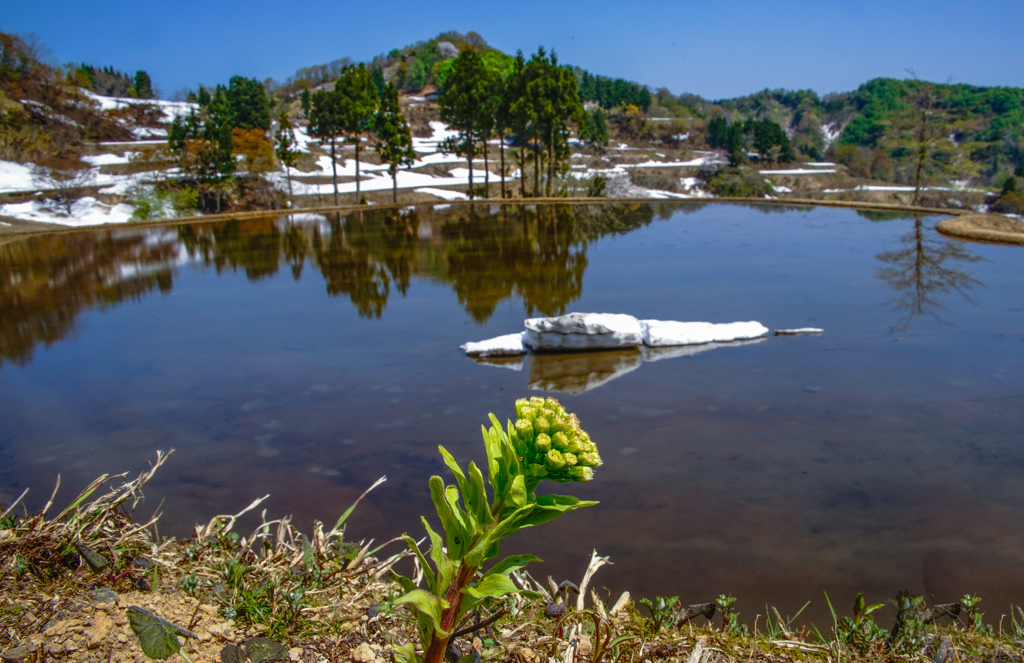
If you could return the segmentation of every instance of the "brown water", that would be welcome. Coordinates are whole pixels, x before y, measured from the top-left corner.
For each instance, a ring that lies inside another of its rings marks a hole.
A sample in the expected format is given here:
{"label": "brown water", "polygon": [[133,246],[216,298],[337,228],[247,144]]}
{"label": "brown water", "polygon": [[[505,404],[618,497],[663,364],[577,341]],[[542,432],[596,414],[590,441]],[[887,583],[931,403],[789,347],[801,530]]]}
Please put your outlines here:
{"label": "brown water", "polygon": [[[1024,479],[1024,278],[1021,249],[950,241],[933,232],[934,219],[864,217],[848,210],[708,205],[627,207],[459,208],[225,223],[145,231],[126,228],[38,239],[0,247],[0,503],[31,487],[29,508],[41,506],[61,472],[64,498],[102,472],[140,471],[160,448],[177,451],[147,491],[146,516],[164,499],[161,532],[180,535],[215,513],[235,512],[267,492],[269,517],[293,513],[300,528],[335,519],[376,477],[389,476],[350,519],[350,536],[386,538],[419,531],[418,514],[433,514],[425,484],[431,473],[446,474],[435,447],[442,443],[463,461],[482,458],[479,429],[489,411],[509,418],[515,397],[552,390],[598,442],[606,465],[574,494],[602,503],[510,540],[505,551],[530,551],[547,560],[533,574],[578,580],[593,548],[616,563],[598,572],[596,585],[644,596],[677,594],[690,604],[731,592],[745,622],[770,603],[791,614],[810,599],[809,616],[824,624],[824,590],[842,607],[860,590],[876,603],[906,588],[941,602],[976,592],[991,617],[1024,602]],[[461,355],[459,344],[520,330],[524,317],[570,311],[623,312],[646,318],[713,321],[758,320],[770,328],[822,326],[823,336],[780,337],[656,361],[631,353],[532,358],[499,366],[481,365]]]}

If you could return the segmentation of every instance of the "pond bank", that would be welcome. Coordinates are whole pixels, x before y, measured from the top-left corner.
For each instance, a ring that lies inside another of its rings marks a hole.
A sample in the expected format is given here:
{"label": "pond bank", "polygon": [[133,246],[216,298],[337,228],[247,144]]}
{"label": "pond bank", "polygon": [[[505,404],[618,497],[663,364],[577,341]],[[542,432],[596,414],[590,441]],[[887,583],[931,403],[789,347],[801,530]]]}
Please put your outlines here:
{"label": "pond bank", "polygon": [[[179,632],[181,652],[193,661],[233,660],[230,648],[250,645],[250,661],[288,660],[309,663],[350,660],[373,663],[393,660],[393,646],[413,640],[415,627],[405,608],[390,604],[401,592],[389,579],[389,568],[395,563],[409,564],[398,540],[380,547],[347,541],[342,523],[329,530],[318,523],[310,537],[297,532],[288,519],[265,520],[248,537],[234,530],[238,517],[261,506],[261,498],[238,514],[214,517],[185,541],[159,537],[156,516],[138,525],[127,515],[167,455],[159,455],[153,467],[129,482],[124,475],[99,478],[52,520],[42,514],[14,516],[8,506],[0,526],[0,649],[5,662],[38,663],[45,661],[148,661],[131,626],[129,608],[141,609],[189,632]],[[838,616],[833,624],[817,629],[771,609],[742,625],[730,614],[731,596],[697,606],[677,606],[675,596],[640,609],[626,594],[618,599],[592,591],[582,599],[524,574],[516,580],[545,594],[539,601],[511,600],[480,615],[487,624],[457,640],[464,656],[476,649],[483,661],[700,661],[890,661],[894,660],[1019,661],[1024,643],[1024,613],[985,620],[967,604],[925,607],[918,597],[897,596],[904,606],[894,618],[895,606],[866,606],[861,595],[854,602],[854,618]],[[277,659],[260,658],[252,653],[257,635],[278,642]],[[109,482],[109,492],[89,498]]]}
{"label": "pond bank", "polygon": [[1024,222],[1008,217],[996,214],[968,214],[961,216],[941,221],[936,226],[937,230],[947,235],[968,239],[1005,243],[1024,244]]}

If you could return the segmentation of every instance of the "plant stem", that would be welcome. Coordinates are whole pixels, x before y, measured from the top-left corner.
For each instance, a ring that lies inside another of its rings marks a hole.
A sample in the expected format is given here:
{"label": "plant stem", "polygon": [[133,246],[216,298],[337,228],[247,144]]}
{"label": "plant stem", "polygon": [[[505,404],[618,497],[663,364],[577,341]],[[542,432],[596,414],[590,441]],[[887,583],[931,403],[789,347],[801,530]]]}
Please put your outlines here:
{"label": "plant stem", "polygon": [[[476,573],[477,568],[468,566],[463,560],[456,575],[451,581],[445,595],[445,601],[450,605],[442,613],[440,626],[443,631],[452,633],[455,626],[463,596],[462,589],[468,585]],[[435,631],[432,639],[424,654],[424,663],[441,663],[444,659],[448,644],[452,636],[441,636]]]}

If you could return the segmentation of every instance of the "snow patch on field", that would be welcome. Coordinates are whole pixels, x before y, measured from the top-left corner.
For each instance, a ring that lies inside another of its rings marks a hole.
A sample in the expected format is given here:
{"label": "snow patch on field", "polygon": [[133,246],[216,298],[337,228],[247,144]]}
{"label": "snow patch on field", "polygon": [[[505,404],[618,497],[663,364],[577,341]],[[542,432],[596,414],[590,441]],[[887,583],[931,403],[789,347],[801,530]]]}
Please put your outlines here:
{"label": "snow patch on field", "polygon": [[[415,192],[431,195],[450,201],[457,200],[466,200],[468,195],[456,191],[445,189],[439,189],[427,187],[415,189]],[[437,209],[442,207],[439,206],[434,208]]]}
{"label": "snow patch on field", "polygon": [[25,220],[57,224],[68,226],[85,226],[112,223],[124,223],[130,220],[133,212],[133,207],[127,204],[107,205],[91,197],[84,197],[74,202],[71,207],[71,212],[69,216],[66,210],[51,201],[30,201],[23,203],[0,205],[0,215],[8,216]]}

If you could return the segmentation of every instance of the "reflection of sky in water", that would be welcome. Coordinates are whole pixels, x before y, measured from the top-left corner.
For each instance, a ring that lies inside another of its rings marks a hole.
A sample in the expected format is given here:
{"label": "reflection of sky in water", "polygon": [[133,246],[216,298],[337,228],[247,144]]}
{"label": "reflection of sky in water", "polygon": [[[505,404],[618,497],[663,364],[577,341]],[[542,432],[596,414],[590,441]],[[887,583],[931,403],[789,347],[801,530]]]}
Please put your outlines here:
{"label": "reflection of sky in water", "polygon": [[[599,444],[607,464],[577,494],[603,503],[512,540],[504,552],[530,550],[548,561],[534,573],[578,578],[593,547],[617,563],[599,573],[596,584],[641,594],[679,594],[689,604],[732,592],[746,618],[770,602],[791,613],[806,601],[865,592],[874,602],[907,587],[945,601],[978,592],[993,615],[1024,595],[1024,537],[1015,526],[1023,514],[1024,320],[1019,248],[957,243],[980,262],[953,258],[942,265],[975,278],[970,301],[953,290],[938,294],[942,315],[907,315],[897,279],[880,280],[883,253],[915,248],[914,219],[871,222],[850,211],[826,209],[766,213],[742,207],[712,205],[561,252],[586,265],[581,284],[546,262],[548,288],[572,288],[566,310],[630,313],[641,318],[713,321],[758,320],[770,327],[824,327],[824,336],[771,337],[759,343],[649,362],[621,353],[586,360],[585,375],[614,377],[594,389],[562,388],[559,397]],[[185,534],[192,521],[235,510],[269,491],[269,515],[295,513],[299,527],[334,519],[379,475],[390,477],[351,519],[351,534],[381,538],[419,530],[418,513],[432,513],[425,480],[444,469],[435,449],[442,442],[461,460],[482,458],[478,429],[489,411],[508,417],[513,399],[555,379],[582,379],[558,357],[528,357],[519,372],[480,365],[461,356],[459,344],[519,330],[526,314],[521,291],[543,302],[543,283],[516,282],[486,269],[508,239],[492,237],[481,250],[466,237],[470,224],[458,231],[417,229],[405,295],[392,283],[379,319],[360,316],[347,291],[331,297],[310,253],[298,282],[287,265],[255,281],[230,268],[179,267],[168,295],[152,294],[104,311],[86,310],[66,341],[35,349],[31,364],[3,366],[0,380],[0,492],[6,500],[28,485],[39,507],[60,471],[68,494],[101,472],[137,471],[160,449],[178,449],[147,492],[146,513],[166,498],[162,531]],[[925,220],[920,237],[932,243],[915,261],[929,258],[946,245]],[[334,265],[360,266],[344,255]]]}

